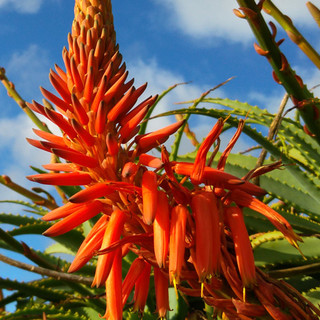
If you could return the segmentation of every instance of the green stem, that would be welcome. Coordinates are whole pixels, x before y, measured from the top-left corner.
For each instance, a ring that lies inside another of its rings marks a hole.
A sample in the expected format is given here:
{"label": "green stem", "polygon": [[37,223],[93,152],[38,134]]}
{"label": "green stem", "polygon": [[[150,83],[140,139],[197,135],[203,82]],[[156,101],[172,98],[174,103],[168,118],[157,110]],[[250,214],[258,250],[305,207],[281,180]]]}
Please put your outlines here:
{"label": "green stem", "polygon": [[307,2],[306,5],[308,9],[315,21],[318,25],[320,28],[320,10],[314,5],[310,2]]}
{"label": "green stem", "polygon": [[296,28],[290,19],[286,16],[273,4],[271,0],[265,0],[263,3],[263,7],[264,11],[273,17],[281,26],[287,33],[289,37],[306,55],[316,66],[320,70],[320,56],[315,50],[309,43]]}
{"label": "green stem", "polygon": [[27,105],[25,101],[19,94],[16,90],[12,82],[8,80],[8,79],[5,74],[5,69],[1,67],[0,68],[0,79],[6,89],[8,94],[20,107],[28,116],[38,128],[44,131],[49,132],[51,131],[48,128],[34,113]]}
{"label": "green stem", "polygon": [[310,133],[315,137],[316,141],[320,144],[320,105],[318,101],[314,101],[312,93],[308,90],[306,86],[301,83],[301,79],[297,76],[290,66],[286,58],[280,50],[279,45],[275,40],[261,14],[261,8],[256,4],[254,0],[237,0],[244,17],[246,18],[259,44],[256,48],[257,52],[267,58],[274,71],[277,82],[283,86],[298,109]]}
{"label": "green stem", "polygon": [[55,202],[53,198],[51,200],[44,198],[33,192],[13,182],[8,176],[4,175],[0,176],[0,184],[1,184],[20,194],[33,201],[35,204],[40,205],[47,208],[51,210],[57,208],[57,204]]}

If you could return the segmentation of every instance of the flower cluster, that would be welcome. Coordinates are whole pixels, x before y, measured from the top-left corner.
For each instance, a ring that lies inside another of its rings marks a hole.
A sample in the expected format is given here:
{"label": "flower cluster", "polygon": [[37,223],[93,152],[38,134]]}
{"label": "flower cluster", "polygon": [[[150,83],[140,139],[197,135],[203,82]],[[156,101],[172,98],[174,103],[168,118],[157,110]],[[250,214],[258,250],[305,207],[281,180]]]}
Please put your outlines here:
{"label": "flower cluster", "polygon": [[[97,215],[97,221],[80,247],[68,271],[75,272],[85,265],[93,256],[98,255],[96,270],[92,286],[106,286],[107,309],[104,317],[108,319],[122,319],[122,311],[132,290],[134,290],[134,310],[142,313],[147,299],[150,274],[154,275],[157,311],[160,318],[164,318],[169,309],[168,288],[171,283],[182,294],[202,297],[205,303],[214,307],[228,319],[252,319],[262,316],[278,319],[314,319],[317,309],[306,303],[294,289],[285,284],[270,279],[255,267],[251,246],[243,217],[242,208],[248,207],[266,216],[295,247],[300,239],[285,219],[269,207],[254,197],[266,194],[264,190],[245,179],[241,179],[224,172],[227,157],[240,134],[243,126],[243,121],[221,157],[216,170],[206,164],[209,149],[219,137],[225,121],[220,118],[199,149],[194,163],[172,162],[163,143],[185,123],[180,121],[154,132],[139,135],[139,125],[158,96],[152,96],[136,104],[147,85],[135,88],[132,80],[127,80],[128,75],[116,42],[110,0],[76,0],[74,21],[68,39],[69,49],[63,49],[65,71],[57,66],[50,73],[50,80],[58,95],[41,88],[42,93],[47,100],[43,105],[34,101],[28,107],[45,117],[61,129],[62,136],[39,130],[33,130],[42,140],[27,139],[34,146],[54,154],[60,160],[43,166],[51,172],[29,176],[30,180],[45,184],[64,186],[85,186],[82,190],[70,197],[65,204],[44,216],[45,220],[59,220],[43,234],[55,237],[71,230]],[[122,279],[122,259],[129,251],[137,255],[124,279]],[[276,168],[280,163],[251,172],[251,177]],[[161,157],[157,158],[147,153],[155,147],[161,147]]]}

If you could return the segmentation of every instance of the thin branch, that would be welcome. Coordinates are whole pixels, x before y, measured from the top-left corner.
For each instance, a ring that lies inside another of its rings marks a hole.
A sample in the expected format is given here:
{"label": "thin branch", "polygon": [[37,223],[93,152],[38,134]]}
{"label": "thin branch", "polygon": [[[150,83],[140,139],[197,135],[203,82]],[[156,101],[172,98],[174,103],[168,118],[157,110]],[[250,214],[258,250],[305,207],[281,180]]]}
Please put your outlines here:
{"label": "thin branch", "polygon": [[[282,120],[282,114],[290,96],[286,93],[283,98],[280,104],[278,111],[271,124],[269,130],[268,135],[267,137],[270,141],[274,139],[277,133]],[[256,166],[256,168],[261,167],[263,164],[267,155],[267,150],[263,149],[260,154],[257,161]],[[257,177],[253,179],[253,183],[259,185],[259,176],[257,176]]]}
{"label": "thin branch", "polygon": [[50,277],[58,280],[62,280],[71,282],[80,283],[87,285],[91,285],[94,278],[90,277],[85,277],[56,271],[47,269],[45,268],[35,266],[15,260],[7,257],[1,254],[0,255],[0,261],[19,268],[25,270],[36,273],[41,275]]}
{"label": "thin branch", "polygon": [[47,208],[52,210],[58,207],[57,206],[57,205],[52,197],[49,199],[44,198],[33,192],[15,183],[9,177],[5,175],[1,175],[3,176],[0,176],[0,184],[1,184],[22,195],[28,198],[34,202],[35,204],[40,205]]}
{"label": "thin branch", "polygon": [[46,125],[39,119],[27,105],[25,101],[19,94],[16,90],[14,84],[6,77],[5,73],[5,69],[2,67],[0,67],[0,80],[3,84],[6,89],[8,94],[19,106],[28,116],[34,123],[38,128],[44,131],[49,132],[51,132],[50,131]]}

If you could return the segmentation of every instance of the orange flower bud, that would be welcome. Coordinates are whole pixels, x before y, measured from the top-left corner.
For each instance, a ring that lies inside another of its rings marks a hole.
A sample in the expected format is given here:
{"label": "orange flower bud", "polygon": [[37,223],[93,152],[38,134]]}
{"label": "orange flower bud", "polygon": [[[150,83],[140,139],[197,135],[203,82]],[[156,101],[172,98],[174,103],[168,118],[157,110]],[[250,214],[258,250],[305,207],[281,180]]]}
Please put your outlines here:
{"label": "orange flower bud", "polygon": [[154,249],[156,260],[160,268],[165,267],[166,263],[167,253],[168,255],[170,223],[169,218],[169,205],[168,200],[166,195],[163,191],[159,191],[158,196],[157,208],[155,218],[153,225],[154,237]]}
{"label": "orange flower bud", "polygon": [[118,142],[115,136],[113,135],[109,132],[107,135],[106,140],[107,147],[108,149],[108,153],[113,156],[117,155],[119,150]]}
{"label": "orange flower bud", "polygon": [[147,134],[136,136],[135,140],[139,149],[141,153],[144,153],[159,145],[163,143],[168,139],[170,135],[177,131],[184,123],[184,120],[181,120],[166,127],[156,131]]}
{"label": "orange flower bud", "polygon": [[137,172],[139,168],[139,166],[132,162],[127,162],[123,167],[122,172],[121,174],[123,178],[127,179],[133,177]]}
{"label": "orange flower bud", "polygon": [[39,174],[27,176],[29,180],[44,184],[63,186],[87,185],[91,182],[92,182],[92,180],[91,176],[87,173],[83,173],[74,172],[70,173],[57,173]]}
{"label": "orange flower bud", "polygon": [[201,282],[204,282],[206,278],[210,279],[213,274],[218,272],[219,268],[220,252],[220,238],[219,215],[217,204],[217,200],[213,192],[202,192],[195,195],[192,200],[191,206],[195,221],[195,259],[196,269]]}
{"label": "orange flower bud", "polygon": [[72,213],[46,230],[43,234],[47,236],[57,236],[65,233],[71,230],[88,220],[99,214],[103,208],[103,204],[97,200],[89,203],[85,206],[80,207],[80,209]]}
{"label": "orange flower bud", "polygon": [[239,271],[242,281],[244,287],[251,287],[256,284],[256,277],[254,259],[253,253],[249,237],[244,221],[242,212],[239,207],[227,207],[225,210],[225,215],[226,219],[231,231],[234,244],[235,248],[236,258]]}
{"label": "orange flower bud", "polygon": [[143,165],[148,166],[152,168],[159,169],[163,164],[163,162],[158,158],[148,154],[147,154],[144,153],[139,156],[139,162]]}
{"label": "orange flower bud", "polygon": [[[111,214],[110,220],[107,225],[104,235],[103,241],[101,247],[101,249],[105,248],[109,246],[118,240],[119,240],[122,233],[123,228],[126,216],[124,212],[117,209]],[[108,276],[112,266],[112,262],[115,255],[115,250],[100,256],[99,255],[98,259],[95,275],[92,285],[92,287],[96,285],[98,287],[102,285],[106,280]]]}
{"label": "orange flower bud", "polygon": [[143,211],[143,217],[146,224],[151,225],[153,222],[156,214],[158,194],[157,185],[157,174],[152,171],[146,171],[143,173],[142,180],[142,189]]}
{"label": "orange flower bud", "polygon": [[101,246],[103,238],[108,221],[108,216],[103,214],[90,231],[86,238],[82,243],[75,257],[68,270],[68,272],[75,272],[81,268],[92,258],[94,254]]}
{"label": "orange flower bud", "polygon": [[292,227],[284,217],[283,217],[277,212],[262,202],[248,194],[240,190],[233,190],[230,195],[230,199],[234,201],[238,205],[242,207],[247,207],[260,213],[267,217],[272,224],[280,231],[281,231],[288,241],[294,246],[298,248],[297,241],[302,241],[300,237],[293,231]]}
{"label": "orange flower bud", "polygon": [[106,293],[107,307],[106,314],[102,317],[111,320],[122,320],[123,309],[122,304],[122,258],[121,247],[115,250],[114,256],[112,260],[112,266],[108,277],[105,284],[106,286]]}
{"label": "orange flower bud", "polygon": [[122,289],[122,303],[124,306],[136,282],[144,268],[146,263],[143,259],[139,257],[134,260],[131,265],[125,278],[123,282]]}
{"label": "orange flower bud", "polygon": [[154,266],[154,279],[156,295],[156,301],[157,311],[159,315],[160,319],[165,318],[166,316],[167,311],[170,310],[169,304],[168,285],[168,279],[166,275],[158,268]]}
{"label": "orange flower bud", "polygon": [[189,213],[187,208],[184,206],[179,204],[171,210],[171,224],[170,229],[169,252],[169,270],[170,282],[175,284],[179,283],[181,270],[184,262],[185,245],[186,225],[187,217]]}
{"label": "orange flower bud", "polygon": [[219,136],[223,128],[224,122],[222,118],[220,118],[202,143],[197,153],[193,167],[193,169],[190,178],[196,182],[194,183],[200,183],[202,179],[203,173],[206,163],[206,157],[208,152],[210,148],[214,142]]}
{"label": "orange flower bud", "polygon": [[99,163],[97,159],[94,158],[81,153],[81,152],[76,151],[72,150],[62,149],[52,148],[51,151],[56,155],[66,160],[88,168],[93,168],[97,167]]}
{"label": "orange flower bud", "polygon": [[[229,189],[229,190],[240,189],[250,194],[257,196],[263,195],[267,192],[264,189],[249,182],[238,178],[237,177],[223,171],[219,170],[209,167],[204,167],[202,174],[202,178],[200,182],[207,185],[211,185],[218,188]],[[177,174],[181,174],[191,176],[193,169],[193,163],[181,162],[174,165],[174,170]]]}
{"label": "orange flower bud", "polygon": [[141,313],[143,312],[147,299],[149,291],[150,274],[151,270],[151,266],[150,264],[146,262],[142,271],[135,284],[134,301],[133,311],[138,311]]}

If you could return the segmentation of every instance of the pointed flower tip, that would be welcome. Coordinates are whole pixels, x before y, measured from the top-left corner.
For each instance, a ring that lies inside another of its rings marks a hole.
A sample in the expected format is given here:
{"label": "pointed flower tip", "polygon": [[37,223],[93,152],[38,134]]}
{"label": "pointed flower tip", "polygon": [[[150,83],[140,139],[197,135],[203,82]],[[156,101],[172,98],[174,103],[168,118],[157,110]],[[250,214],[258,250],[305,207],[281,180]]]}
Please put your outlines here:
{"label": "pointed flower tip", "polygon": [[52,185],[65,186],[86,185],[92,182],[92,178],[91,177],[88,173],[82,173],[74,172],[70,173],[53,173],[39,174],[27,176],[28,180],[44,184]]}

